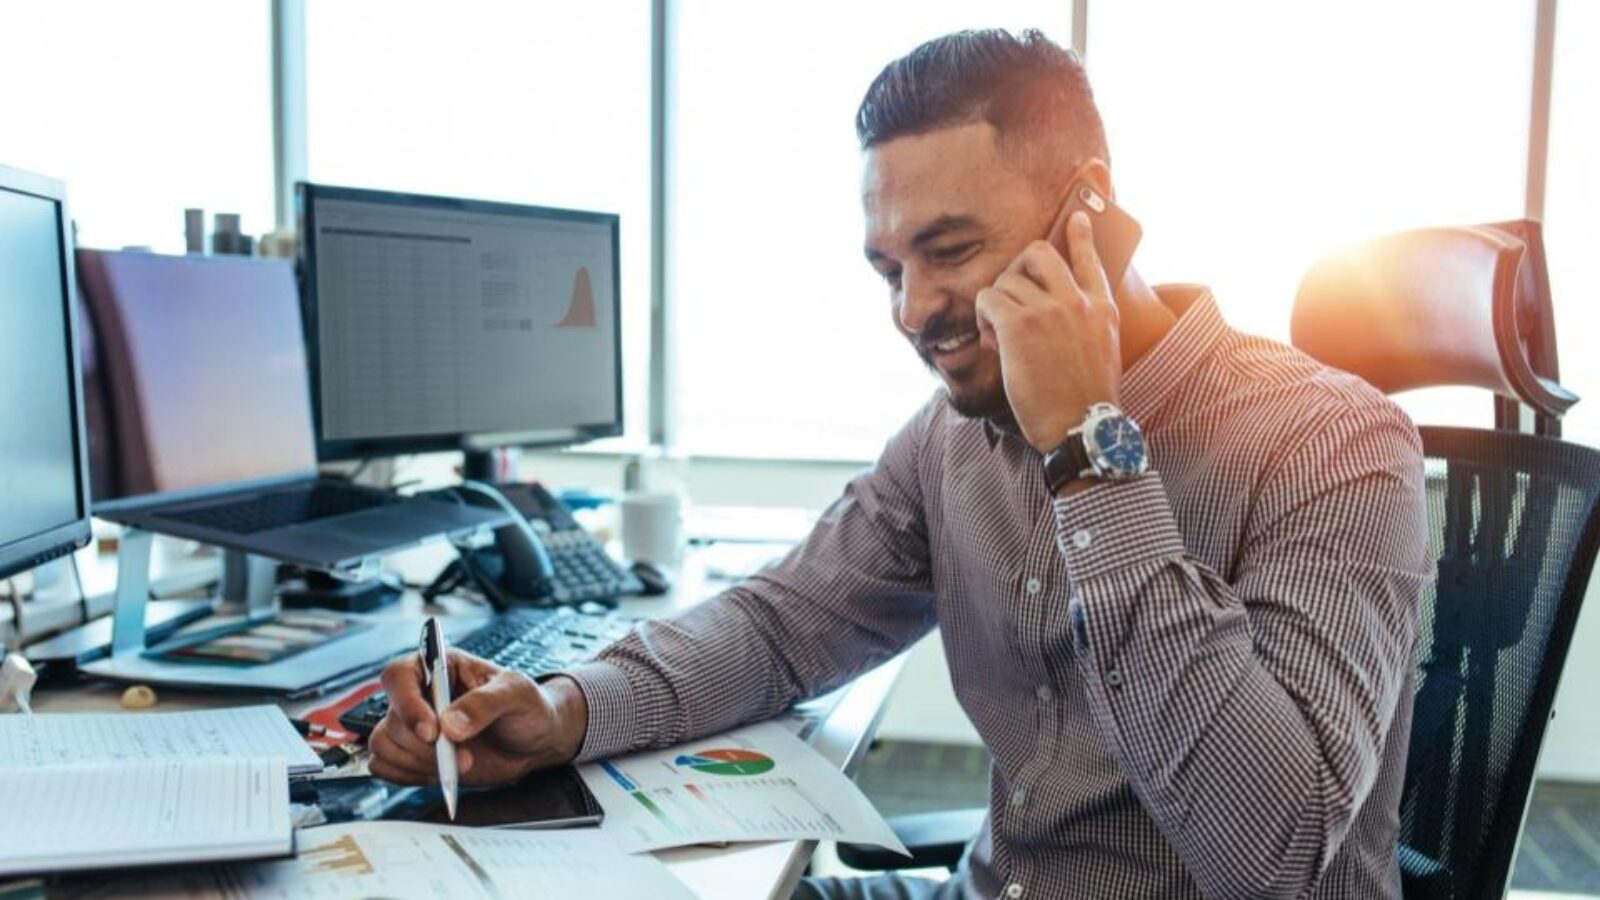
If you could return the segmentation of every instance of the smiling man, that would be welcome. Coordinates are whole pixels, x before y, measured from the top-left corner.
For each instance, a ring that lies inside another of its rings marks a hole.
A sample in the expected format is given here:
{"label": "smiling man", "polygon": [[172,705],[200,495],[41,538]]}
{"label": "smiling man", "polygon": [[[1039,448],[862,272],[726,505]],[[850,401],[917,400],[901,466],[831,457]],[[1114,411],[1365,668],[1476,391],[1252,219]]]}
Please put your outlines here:
{"label": "smiling man", "polygon": [[[1202,286],[1147,287],[1134,270],[1108,285],[1086,218],[1073,216],[1061,251],[1044,238],[1076,178],[1112,194],[1104,134],[1078,59],[1036,33],[966,32],[935,39],[887,66],[859,107],[867,258],[887,282],[895,325],[943,381],[943,388],[891,440],[874,468],[853,480],[804,543],[777,565],[677,618],[643,625],[593,662],[541,684],[463,656],[453,661],[465,695],[436,723],[410,661],[386,671],[392,713],[373,735],[375,773],[411,781],[431,778],[436,728],[462,743],[464,782],[501,782],[533,767],[663,746],[765,717],[845,683],[940,626],[956,693],[994,758],[990,813],[959,874],[944,884],[892,877],[806,882],[797,897],[1398,897],[1395,837],[1411,704],[1416,595],[1427,575],[1420,445],[1408,418],[1370,387],[1281,345],[1232,331]],[[1172,150],[1217,135],[1172,135]]]}

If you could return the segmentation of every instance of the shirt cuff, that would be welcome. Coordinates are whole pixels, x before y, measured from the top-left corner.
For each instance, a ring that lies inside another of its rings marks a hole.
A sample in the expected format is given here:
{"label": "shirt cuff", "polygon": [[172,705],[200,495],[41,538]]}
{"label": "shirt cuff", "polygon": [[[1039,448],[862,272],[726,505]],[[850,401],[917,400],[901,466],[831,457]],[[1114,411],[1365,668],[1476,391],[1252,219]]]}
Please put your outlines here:
{"label": "shirt cuff", "polygon": [[1103,482],[1081,492],[1053,501],[1058,546],[1072,580],[1080,583],[1117,570],[1156,560],[1186,554],[1185,546],[1159,475],[1149,474],[1135,480],[1123,482]]}
{"label": "shirt cuff", "polygon": [[587,707],[587,730],[575,762],[586,762],[631,752],[636,743],[636,721],[633,689],[622,669],[608,662],[592,661],[558,673],[575,681],[583,693]]}

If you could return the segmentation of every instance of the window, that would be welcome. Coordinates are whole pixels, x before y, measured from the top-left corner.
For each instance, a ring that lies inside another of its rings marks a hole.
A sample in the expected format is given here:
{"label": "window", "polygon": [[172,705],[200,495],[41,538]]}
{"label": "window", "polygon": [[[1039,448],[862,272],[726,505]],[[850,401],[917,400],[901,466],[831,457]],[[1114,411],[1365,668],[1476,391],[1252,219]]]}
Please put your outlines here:
{"label": "window", "polygon": [[[1231,325],[1286,341],[1292,302],[1301,274],[1325,253],[1387,232],[1430,225],[1473,224],[1523,216],[1535,4],[1448,0],[1405,3],[1366,0],[1316,5],[1261,2],[1197,4],[1171,0],[1158,3],[1091,2],[1086,61],[1106,123],[1119,200],[1144,226],[1145,238],[1135,262],[1147,280],[1209,282]],[[1421,421],[1488,425],[1491,405],[1481,392],[1421,391],[1399,399]]]}
{"label": "window", "polygon": [[165,0],[161,3],[80,2],[7,4],[0,75],[0,163],[65,180],[81,246],[112,248],[134,245],[172,252],[184,250],[184,208],[240,213],[246,233],[262,234],[274,228],[269,4],[265,1],[222,3],[205,0]]}
{"label": "window", "polygon": [[937,386],[892,325],[886,289],[862,258],[863,223],[859,197],[860,157],[852,123],[862,94],[884,65],[925,40],[963,27],[1039,27],[1062,44],[1070,44],[1071,4],[1065,0],[1004,0],[976,6],[963,0],[898,4],[826,2],[781,5],[689,0],[674,5],[670,94],[669,303],[673,303],[678,437],[682,449],[693,454],[870,459]]}
{"label": "window", "polygon": [[[1596,299],[1600,294],[1600,273],[1594,265],[1595,248],[1600,245],[1600,175],[1595,166],[1600,157],[1600,59],[1592,53],[1593,37],[1600,34],[1600,3],[1567,2],[1559,4],[1556,22],[1545,212],[1545,235],[1561,368],[1561,382],[1583,397],[1564,420],[1564,438],[1593,446],[1600,445],[1600,363],[1593,344],[1600,330]],[[1594,750],[1600,742],[1600,718],[1591,693],[1600,682],[1600,583],[1592,580],[1563,676],[1554,719],[1540,760],[1541,777],[1591,782],[1600,779],[1600,758]]]}
{"label": "window", "polygon": [[650,23],[648,5],[627,0],[572,4],[521,4],[478,0],[447,5],[349,0],[307,4],[307,147],[310,179],[325,183],[613,212],[621,215],[624,379],[628,442],[644,443],[650,295]]}
{"label": "window", "polygon": [[1562,3],[1557,14],[1545,213],[1545,237],[1556,323],[1562,380],[1584,398],[1566,419],[1566,437],[1593,445],[1600,444],[1600,399],[1595,386],[1600,383],[1600,360],[1595,353],[1594,340],[1600,333],[1600,313],[1596,313],[1596,298],[1600,296],[1600,273],[1594,266],[1594,248],[1600,245],[1600,147],[1600,62],[1585,41],[1600,33],[1600,3]]}

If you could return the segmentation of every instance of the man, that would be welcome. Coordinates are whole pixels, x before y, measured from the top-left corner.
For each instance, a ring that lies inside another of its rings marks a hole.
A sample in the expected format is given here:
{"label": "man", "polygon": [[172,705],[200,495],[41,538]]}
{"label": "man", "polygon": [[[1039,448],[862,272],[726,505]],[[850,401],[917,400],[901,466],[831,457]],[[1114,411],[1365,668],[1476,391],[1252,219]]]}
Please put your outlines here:
{"label": "man", "polygon": [[[1113,291],[1097,258],[1087,218],[1071,218],[1064,255],[1044,240],[1073,180],[1084,177],[1111,195],[1103,130],[1079,61],[1037,33],[978,32],[937,38],[889,65],[870,87],[859,111],[867,258],[888,284],[895,322],[945,388],[893,437],[874,468],[852,481],[805,542],[778,565],[675,619],[645,624],[598,659],[541,685],[466,657],[453,662],[466,694],[442,717],[445,733],[461,743],[466,782],[501,782],[531,768],[661,746],[766,717],[848,681],[940,625],[957,694],[994,757],[990,814],[960,873],[944,886],[892,878],[806,883],[799,896],[1168,897],[1398,897],[1395,837],[1411,704],[1416,594],[1427,576],[1420,445],[1408,418],[1368,386],[1281,345],[1233,332],[1204,287],[1149,288],[1131,268]],[[376,774],[415,782],[432,778],[437,724],[422,699],[415,664],[403,661],[384,674],[395,704],[372,738]],[[1224,135],[1172,135],[1173,151]]]}

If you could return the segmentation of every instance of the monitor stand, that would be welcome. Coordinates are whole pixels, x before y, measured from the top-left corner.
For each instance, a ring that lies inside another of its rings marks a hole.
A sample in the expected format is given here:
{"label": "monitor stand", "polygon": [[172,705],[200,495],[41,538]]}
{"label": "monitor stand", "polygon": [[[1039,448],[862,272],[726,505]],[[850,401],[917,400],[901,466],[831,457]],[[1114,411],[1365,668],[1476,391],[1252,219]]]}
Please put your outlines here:
{"label": "monitor stand", "polygon": [[[142,654],[147,647],[146,616],[150,588],[149,569],[153,533],[137,528],[128,528],[120,538],[118,553],[117,585],[114,604],[111,654],[113,658]],[[222,612],[242,611],[250,621],[271,618],[277,611],[274,595],[277,564],[273,560],[228,549],[224,554],[221,584]]]}
{"label": "monitor stand", "polygon": [[[119,550],[117,590],[112,627],[112,655],[81,665],[80,672],[117,681],[193,689],[264,692],[300,696],[367,675],[397,654],[415,651],[422,622],[421,616],[387,616],[371,619],[369,627],[314,649],[259,666],[224,665],[188,662],[176,663],[147,655],[145,617],[150,581],[149,574],[152,534],[136,527],[125,530]],[[225,560],[224,599],[251,618],[275,615],[274,581],[276,563],[269,559],[231,553]],[[449,616],[445,625],[451,641],[484,624],[487,616]]]}
{"label": "monitor stand", "polygon": [[360,581],[343,580],[320,571],[307,571],[303,575],[287,579],[279,589],[279,598],[283,607],[292,609],[321,608],[344,612],[369,612],[398,601],[403,593],[404,588],[381,576]]}
{"label": "monitor stand", "polygon": [[463,451],[462,474],[463,479],[488,483],[507,482],[514,482],[518,480],[518,465],[520,453],[517,447],[504,447],[490,450],[467,449]]}

